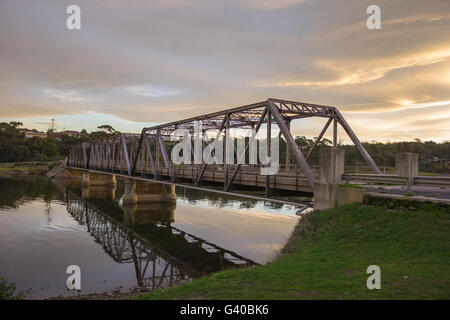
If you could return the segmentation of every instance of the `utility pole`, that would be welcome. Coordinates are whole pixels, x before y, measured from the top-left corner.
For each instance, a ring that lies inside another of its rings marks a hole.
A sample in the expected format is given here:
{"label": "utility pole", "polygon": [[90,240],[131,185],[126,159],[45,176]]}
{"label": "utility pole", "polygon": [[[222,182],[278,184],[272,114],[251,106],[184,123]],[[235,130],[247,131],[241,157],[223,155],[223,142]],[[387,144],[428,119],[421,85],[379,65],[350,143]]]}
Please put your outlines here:
{"label": "utility pole", "polygon": [[53,132],[55,131],[55,119],[51,119],[51,130],[50,128],[51,132]]}

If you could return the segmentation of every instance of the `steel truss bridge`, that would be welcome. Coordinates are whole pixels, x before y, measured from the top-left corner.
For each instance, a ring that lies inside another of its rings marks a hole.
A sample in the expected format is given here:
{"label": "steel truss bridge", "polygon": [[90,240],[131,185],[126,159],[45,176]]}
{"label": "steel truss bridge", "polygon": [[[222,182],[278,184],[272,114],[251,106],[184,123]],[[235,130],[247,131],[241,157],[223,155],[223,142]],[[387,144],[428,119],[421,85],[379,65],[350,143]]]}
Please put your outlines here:
{"label": "steel truss bridge", "polygon": [[[253,261],[245,258],[231,251],[224,249],[177,228],[171,226],[169,222],[160,221],[142,226],[149,232],[145,237],[122,223],[111,216],[111,212],[107,212],[99,206],[83,199],[74,192],[66,189],[66,203],[68,211],[78,223],[86,226],[88,231],[103,248],[106,253],[118,263],[126,263],[133,264],[136,274],[137,285],[154,290],[177,284],[190,279],[225,269],[240,267],[248,267],[257,264]],[[123,211],[116,203],[109,210],[123,215]],[[164,243],[169,243],[171,247],[161,248],[161,239],[165,239]],[[159,247],[151,242],[160,243]]]}
{"label": "steel truss bridge", "polygon": [[[131,177],[144,177],[156,181],[167,181],[172,183],[183,182],[183,184],[198,187],[213,183],[222,187],[225,192],[238,185],[265,188],[266,198],[270,197],[270,191],[274,189],[307,192],[313,192],[317,176],[307,161],[312,152],[324,135],[331,124],[333,128],[333,148],[337,147],[337,132],[338,124],[343,128],[371,169],[376,174],[381,174],[380,170],[337,108],[328,106],[269,98],[265,101],[142,129],[142,134],[118,134],[108,138],[74,146],[69,149],[68,166],[82,169],[121,174]],[[258,132],[265,130],[267,135],[266,142],[270,148],[273,126],[277,126],[281,135],[287,143],[286,164],[282,166],[276,175],[264,176],[260,174],[261,165],[245,165],[253,138],[245,139],[245,159],[237,159],[236,164],[209,164],[203,158],[201,164],[177,165],[170,162],[168,149],[173,145],[172,135],[176,129],[186,129],[193,135],[195,122],[200,123],[203,131],[214,129],[218,131],[216,139],[226,139],[227,130],[232,128],[253,129]],[[305,155],[301,150],[290,131],[292,120],[317,117],[328,119],[312,146]],[[295,166],[290,165],[292,156]],[[265,124],[264,129],[260,128]]]}

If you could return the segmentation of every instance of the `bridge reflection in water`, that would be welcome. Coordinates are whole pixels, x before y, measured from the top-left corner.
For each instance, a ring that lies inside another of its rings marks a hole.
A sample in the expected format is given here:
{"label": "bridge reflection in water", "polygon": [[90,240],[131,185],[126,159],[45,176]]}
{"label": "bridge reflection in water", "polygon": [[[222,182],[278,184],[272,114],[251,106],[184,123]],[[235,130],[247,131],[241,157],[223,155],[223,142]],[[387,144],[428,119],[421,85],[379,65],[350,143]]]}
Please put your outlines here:
{"label": "bridge reflection in water", "polygon": [[173,285],[214,272],[226,269],[240,267],[248,267],[256,263],[237,254],[172,226],[176,207],[176,203],[157,203],[122,206],[115,200],[115,189],[98,186],[92,186],[80,189],[67,185],[65,189],[67,209],[77,222],[86,226],[88,231],[103,248],[106,253],[117,263],[133,264],[136,275],[136,282],[138,286],[153,290]]}

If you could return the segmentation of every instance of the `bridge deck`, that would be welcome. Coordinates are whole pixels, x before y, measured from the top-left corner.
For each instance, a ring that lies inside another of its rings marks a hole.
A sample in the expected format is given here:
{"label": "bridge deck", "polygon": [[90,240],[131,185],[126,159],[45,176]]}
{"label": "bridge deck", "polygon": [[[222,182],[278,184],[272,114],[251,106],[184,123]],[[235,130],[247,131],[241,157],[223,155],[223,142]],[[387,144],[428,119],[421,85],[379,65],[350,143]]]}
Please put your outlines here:
{"label": "bridge deck", "polygon": [[287,200],[283,199],[279,199],[275,197],[267,197],[250,194],[239,192],[230,191],[226,191],[222,189],[200,186],[195,186],[189,183],[173,182],[170,179],[164,180],[161,179],[157,180],[153,178],[142,176],[130,176],[123,172],[114,172],[102,171],[91,169],[87,169],[76,167],[67,166],[68,169],[77,171],[98,173],[114,175],[119,178],[129,179],[129,178],[141,181],[154,182],[158,183],[169,184],[179,187],[185,187],[191,189],[217,193],[226,195],[230,196],[234,196],[244,198],[260,201],[269,201],[274,203],[290,205],[296,207],[300,208],[304,208],[311,207],[312,204],[310,202],[300,201],[301,202]]}
{"label": "bridge deck", "polygon": [[[279,171],[278,174],[269,177],[270,188],[274,190],[284,190],[306,192],[313,192],[305,176],[296,174],[294,171]],[[244,186],[265,188],[266,184],[266,177],[259,174],[259,170],[255,170],[251,168],[242,168],[237,174],[233,182],[233,185],[238,186]],[[226,174],[229,178],[235,168],[230,166],[228,169],[220,167],[212,168],[204,171],[202,180],[205,181],[220,184],[224,184]],[[188,167],[182,167],[175,170],[177,178],[195,181],[201,168],[198,166],[190,166]],[[169,172],[167,168],[162,168],[158,170],[158,174],[163,177],[170,178]]]}

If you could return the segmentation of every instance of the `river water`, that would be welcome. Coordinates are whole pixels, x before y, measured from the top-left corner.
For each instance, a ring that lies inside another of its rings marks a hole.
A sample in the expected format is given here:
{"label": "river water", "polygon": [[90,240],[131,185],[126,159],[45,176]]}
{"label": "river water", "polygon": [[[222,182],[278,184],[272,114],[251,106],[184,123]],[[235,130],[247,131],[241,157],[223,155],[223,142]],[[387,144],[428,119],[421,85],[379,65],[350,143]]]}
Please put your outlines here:
{"label": "river water", "polygon": [[[15,283],[19,290],[30,290],[26,298],[37,299],[61,295],[109,292],[119,287],[124,291],[139,287],[153,290],[177,284],[221,270],[231,268],[243,268],[258,264],[264,264],[274,259],[281,248],[285,244],[298,221],[293,206],[238,198],[184,188],[176,188],[177,199],[175,204],[152,204],[129,206],[122,206],[119,200],[124,192],[124,183],[119,179],[116,188],[94,187],[83,189],[77,183],[56,182],[45,178],[25,176],[17,177],[1,176],[0,184],[0,276]],[[68,291],[66,287],[67,274],[66,270],[69,265],[78,265],[81,271],[81,292]]]}

